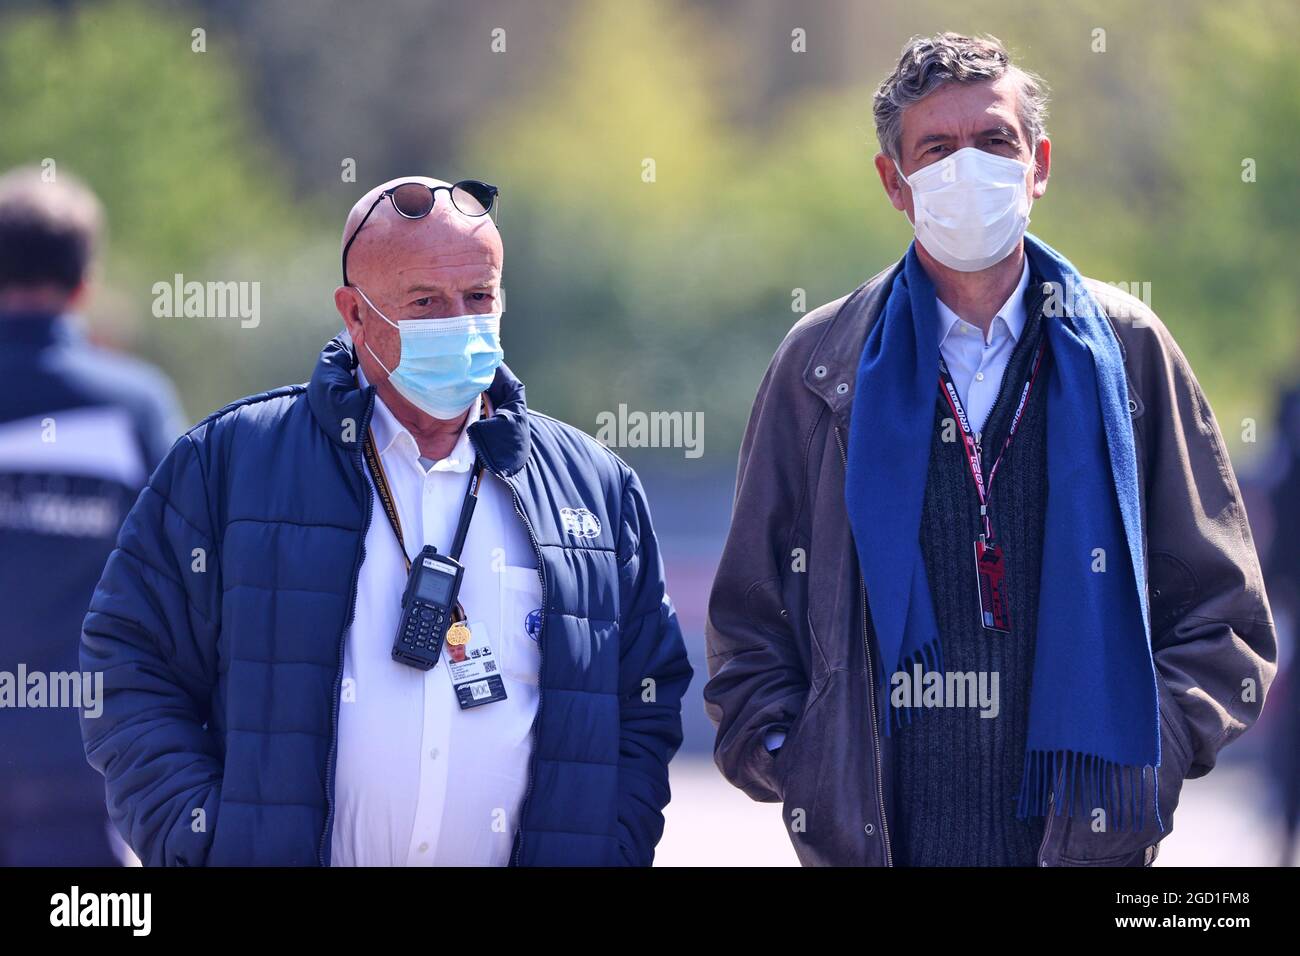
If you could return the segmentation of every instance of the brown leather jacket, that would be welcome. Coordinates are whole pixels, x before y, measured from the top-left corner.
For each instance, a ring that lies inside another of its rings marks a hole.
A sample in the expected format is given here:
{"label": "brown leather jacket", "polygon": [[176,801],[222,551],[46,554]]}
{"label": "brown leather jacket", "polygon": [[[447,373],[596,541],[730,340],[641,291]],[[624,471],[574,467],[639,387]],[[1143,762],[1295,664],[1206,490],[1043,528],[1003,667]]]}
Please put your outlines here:
{"label": "brown leather jacket", "polygon": [[[784,801],[786,827],[803,864],[890,865],[889,738],[879,730],[882,704],[869,677],[873,654],[868,597],[858,569],[845,503],[845,461],[857,366],[868,331],[882,310],[897,264],[848,295],[807,315],[786,335],[760,386],[741,449],[733,520],[711,595],[706,631],[710,679],[705,689],[706,709],[718,728],[714,759],[726,778],[757,801]],[[1170,828],[1183,780],[1209,772],[1220,749],[1254,723],[1275,670],[1276,637],[1243,501],[1212,412],[1181,350],[1158,318],[1139,301],[1100,282],[1086,281],[1108,314],[1123,349],[1135,434],[1162,733],[1159,793],[1165,831],[1094,833],[1088,816],[1050,815],[1038,858],[1041,866],[1149,864]],[[786,729],[786,741],[774,756],[764,747],[765,732]]]}

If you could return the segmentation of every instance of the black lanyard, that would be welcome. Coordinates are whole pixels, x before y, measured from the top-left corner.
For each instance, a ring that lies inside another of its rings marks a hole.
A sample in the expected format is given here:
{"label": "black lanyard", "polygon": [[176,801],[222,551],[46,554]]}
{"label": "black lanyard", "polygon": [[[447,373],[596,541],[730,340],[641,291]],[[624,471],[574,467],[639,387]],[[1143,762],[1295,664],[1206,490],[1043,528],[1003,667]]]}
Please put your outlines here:
{"label": "black lanyard", "polygon": [[[363,443],[363,453],[374,482],[376,490],[398,542],[409,574],[411,563],[404,541],[399,514],[382,464],[376,451],[372,429],[368,431],[367,438]],[[463,501],[455,537],[448,556],[458,562],[461,553],[476,504],[484,466],[476,456],[476,461],[471,473]],[[487,398],[483,395],[480,420],[487,417],[489,413]]]}
{"label": "black lanyard", "polygon": [[980,513],[984,528],[981,540],[994,540],[988,510],[988,504],[993,481],[999,465],[1011,443],[1023,415],[1033,385],[1038,374],[1047,345],[1045,337],[1038,348],[1035,360],[1030,373],[1021,390],[1020,397],[1006,438],[985,480],[981,461],[982,451],[980,444],[976,442],[972,428],[945,362],[941,358],[939,381],[941,392],[947,400],[955,418],[961,429],[968,467],[974,481],[980,505]]}

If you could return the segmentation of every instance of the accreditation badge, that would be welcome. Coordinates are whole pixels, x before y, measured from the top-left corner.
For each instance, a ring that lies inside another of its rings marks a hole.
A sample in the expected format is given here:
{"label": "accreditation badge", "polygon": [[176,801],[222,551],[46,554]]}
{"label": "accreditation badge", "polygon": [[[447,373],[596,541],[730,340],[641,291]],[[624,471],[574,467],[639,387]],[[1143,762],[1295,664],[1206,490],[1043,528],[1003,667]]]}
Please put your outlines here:
{"label": "accreditation badge", "polygon": [[1011,628],[1006,580],[1006,562],[1002,547],[981,537],[974,542],[978,593],[980,602],[981,622],[986,630],[1010,634]]}
{"label": "accreditation badge", "polygon": [[460,708],[464,710],[502,700],[507,698],[497,659],[488,641],[486,625],[482,621],[463,624],[456,634],[457,643],[452,643],[450,632],[444,654],[448,674]]}

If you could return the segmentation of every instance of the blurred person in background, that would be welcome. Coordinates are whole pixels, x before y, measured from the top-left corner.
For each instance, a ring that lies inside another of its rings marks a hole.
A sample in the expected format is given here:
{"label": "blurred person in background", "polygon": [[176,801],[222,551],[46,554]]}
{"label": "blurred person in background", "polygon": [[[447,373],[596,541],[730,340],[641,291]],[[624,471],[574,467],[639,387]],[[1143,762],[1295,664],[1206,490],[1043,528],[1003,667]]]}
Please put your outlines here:
{"label": "blurred person in background", "polygon": [[[502,243],[491,215],[497,189],[484,183],[408,177],[373,188],[355,204],[342,232],[343,281],[333,300],[346,328],[322,349],[310,382],[250,396],[210,415],[176,444],[131,512],[84,621],[83,667],[104,674],[104,716],[83,722],[88,757],[106,777],[111,817],[146,865],[649,865],[662,832],[670,760],[682,740],[680,701],[691,675],[643,490],[634,471],[592,437],[526,406],[523,385],[500,360]],[[458,599],[432,585],[417,618],[402,611],[445,556],[464,567]]]}
{"label": "blurred person in background", "polygon": [[[1295,646],[1296,626],[1300,618],[1300,383],[1281,391],[1277,422],[1277,443],[1274,450],[1277,472],[1270,491],[1272,526],[1271,542],[1264,567],[1270,595],[1280,621],[1286,622],[1292,650]],[[1273,692],[1282,709],[1277,719],[1270,764],[1277,784],[1282,810],[1284,833],[1279,859],[1281,866],[1294,865],[1297,839],[1300,834],[1300,702],[1294,658],[1291,654],[1278,681],[1282,686]]]}
{"label": "blurred person in background", "polygon": [[[0,673],[11,676],[10,695],[0,694],[0,865],[114,865],[102,779],[86,764],[77,713],[94,707],[88,699],[80,709],[54,705],[48,694],[56,675],[77,673],[80,623],[126,512],[184,424],[170,383],[152,366],[88,344],[75,313],[84,301],[101,232],[102,210],[94,194],[65,172],[50,179],[39,169],[23,168],[0,176],[0,374],[5,384],[0,409]],[[38,707],[37,680],[45,684],[48,698]]]}
{"label": "blurred person in background", "polygon": [[1244,505],[1213,414],[1185,358],[1164,324],[1138,299],[1079,274],[1065,257],[1025,231],[1031,204],[1046,191],[1051,158],[1042,81],[1015,66],[996,39],[943,34],[911,41],[875,95],[878,173],[889,201],[912,222],[916,239],[901,260],[847,296],[807,314],[787,335],[759,388],[741,452],[733,520],[709,604],[707,709],[718,727],[714,758],[726,777],[756,800],[784,802],[791,839],[803,863],[866,865],[1147,865],[1169,831],[1184,779],[1209,773],[1220,750],[1256,721],[1276,665],[1276,637]]}

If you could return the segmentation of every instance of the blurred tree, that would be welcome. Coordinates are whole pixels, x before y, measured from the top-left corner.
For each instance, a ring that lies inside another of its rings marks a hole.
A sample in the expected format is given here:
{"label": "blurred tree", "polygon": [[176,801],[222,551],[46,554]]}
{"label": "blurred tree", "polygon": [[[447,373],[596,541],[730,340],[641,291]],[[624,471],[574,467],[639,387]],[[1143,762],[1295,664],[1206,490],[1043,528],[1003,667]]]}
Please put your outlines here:
{"label": "blurred tree", "polygon": [[[626,4],[585,3],[563,31],[562,55],[548,83],[500,104],[489,134],[468,142],[476,165],[502,170],[513,319],[506,328],[549,406],[583,424],[619,401],[644,409],[705,409],[710,423],[710,452],[735,447],[753,390],[777,341],[795,319],[791,304],[803,289],[808,308],[843,294],[902,254],[911,235],[905,220],[888,205],[870,162],[876,150],[870,95],[909,35],[946,29],[997,34],[1053,88],[1054,177],[1047,196],[1035,206],[1033,229],[1089,274],[1145,293],[1188,352],[1233,444],[1240,441],[1239,419],[1252,414],[1265,428],[1271,386],[1296,359],[1295,276],[1276,262],[1296,233],[1296,155],[1288,148],[1300,117],[1295,61],[1287,49],[1298,9],[1279,0],[1257,0],[1243,8],[1165,0],[1137,8],[1118,0],[1056,9],[1049,19],[1032,0],[972,0],[959,11],[930,0],[864,14],[838,3],[839,32],[810,31],[811,54],[829,60],[831,76],[866,75],[871,83],[782,96],[764,113],[736,109],[745,97],[729,70],[755,59],[753,45],[796,63],[789,30],[809,18],[770,9],[739,33],[751,47],[738,52],[726,23],[676,4],[638,0]],[[1255,156],[1268,181],[1242,183],[1241,162]],[[643,183],[638,163],[654,158],[657,180]],[[769,63],[763,75],[769,89],[782,68]]]}
{"label": "blurred tree", "polygon": [[[1297,363],[1296,272],[1285,265],[1300,215],[1300,160],[1292,147],[1300,115],[1300,68],[1290,49],[1300,11],[1291,0],[1156,0],[1140,5],[1114,0],[1043,7],[1039,0],[969,0],[958,9],[937,0],[868,5],[842,0],[799,9],[773,1],[575,0],[544,8],[517,0],[479,4],[270,0],[257,5],[115,0],[47,6],[9,2],[0,18],[0,164],[54,160],[87,178],[108,204],[114,250],[97,314],[178,375],[195,414],[247,392],[306,377],[320,341],[339,327],[329,296],[337,280],[338,228],[348,207],[368,185],[410,170],[483,177],[501,185],[508,299],[505,345],[537,404],[592,430],[597,413],[618,407],[706,412],[708,460],[729,465],[757,383],[776,345],[800,312],[843,294],[902,254],[911,230],[885,200],[874,171],[870,95],[909,35],[947,29],[997,34],[1053,87],[1054,179],[1030,227],[1099,279],[1150,284],[1151,302],[1186,348],[1234,444],[1243,416],[1265,422],[1273,384]],[[256,330],[214,320],[153,319],[149,287],[179,271],[189,278],[261,281],[263,321]],[[491,52],[492,30],[506,30],[507,54]],[[206,53],[191,50],[191,30],[206,29]],[[339,175],[343,158],[357,159],[357,181]],[[804,30],[805,52],[792,48],[794,30]],[[1242,181],[1247,160],[1258,181]]]}
{"label": "blurred tree", "polygon": [[231,4],[225,0],[196,0],[196,9],[238,39],[238,51],[254,105],[269,135],[301,188],[338,194],[340,162],[345,158],[355,159],[359,183],[374,183],[411,173],[457,178],[479,174],[459,167],[464,137],[481,129],[493,103],[531,87],[539,70],[551,70],[549,38],[555,22],[563,23],[573,0],[553,0],[545,5],[522,0],[467,3],[456,0],[311,0],[260,0],[256,3]]}
{"label": "blurred tree", "polygon": [[1300,275],[1292,262],[1300,216],[1300,156],[1295,145],[1300,123],[1300,65],[1294,39],[1300,31],[1300,4],[1247,0],[1230,6],[1208,3],[1188,12],[1183,39],[1166,34],[1154,38],[1159,61],[1166,65],[1169,110],[1183,121],[1173,125],[1162,151],[1173,200],[1147,211],[1145,238],[1134,257],[1152,273],[1157,288],[1170,292],[1169,322],[1194,362],[1231,443],[1240,446],[1245,418],[1257,422],[1261,444],[1272,421],[1276,386],[1300,373]]}
{"label": "blurred tree", "polygon": [[[164,268],[227,252],[249,224],[249,209],[275,199],[280,186],[272,155],[262,151],[246,118],[248,112],[224,38],[207,37],[208,52],[191,52],[193,17],[174,19],[134,0],[118,0],[78,8],[67,14],[20,14],[7,17],[0,32],[0,88],[6,108],[0,163],[36,163],[48,156],[84,176],[96,187],[106,205],[115,239],[133,255],[152,259]],[[259,213],[258,221],[274,231],[276,218]]]}
{"label": "blurred tree", "polygon": [[631,408],[697,410],[709,404],[709,428],[721,427],[712,416],[716,409],[734,425],[737,410],[753,395],[748,383],[740,384],[744,394],[715,403],[717,377],[728,372],[727,343],[717,340],[717,323],[754,295],[752,288],[729,281],[730,264],[746,259],[747,242],[734,234],[724,212],[742,174],[732,131],[720,122],[709,80],[715,54],[701,44],[702,24],[679,11],[643,0],[586,4],[559,34],[563,39],[555,69],[543,86],[498,104],[467,144],[470,167],[490,171],[502,188],[502,220],[506,244],[507,313],[504,334],[508,361],[522,362],[536,402],[592,431],[597,413],[625,401]]}
{"label": "blurred tree", "polygon": [[[296,320],[314,307],[278,287],[292,271],[298,247],[321,223],[318,203],[293,193],[276,154],[265,148],[250,117],[229,35],[207,32],[200,52],[192,35],[200,18],[135,0],[115,0],[59,12],[21,8],[0,21],[0,103],[4,103],[0,165],[38,164],[47,159],[87,180],[104,201],[109,220],[110,250],[102,288],[90,305],[99,332],[155,358],[179,380],[187,407],[195,416],[285,376],[301,380],[323,335],[318,328],[312,353],[291,355],[282,345],[294,339]],[[196,281],[254,281],[262,283],[262,320],[257,328],[243,328],[237,320],[153,317],[153,283],[170,282],[176,273]],[[331,309],[327,288],[318,301]],[[331,251],[319,260],[332,267]]]}

